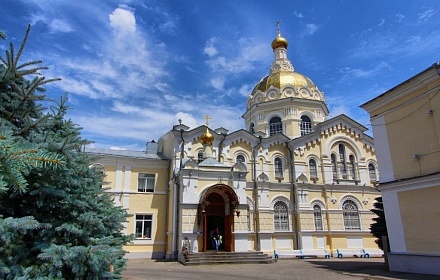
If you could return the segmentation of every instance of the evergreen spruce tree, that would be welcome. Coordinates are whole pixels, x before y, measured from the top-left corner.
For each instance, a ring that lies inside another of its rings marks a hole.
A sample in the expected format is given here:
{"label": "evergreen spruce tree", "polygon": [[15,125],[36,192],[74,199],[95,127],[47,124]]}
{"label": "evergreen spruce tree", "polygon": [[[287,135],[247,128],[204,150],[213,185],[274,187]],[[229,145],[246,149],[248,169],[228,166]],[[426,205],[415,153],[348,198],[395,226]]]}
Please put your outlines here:
{"label": "evergreen spruce tree", "polygon": [[[0,278],[7,279],[110,279],[119,278],[125,264],[122,247],[133,238],[122,234],[123,225],[128,216],[124,210],[113,205],[112,197],[104,192],[101,172],[93,167],[92,163],[95,159],[82,151],[83,147],[90,142],[81,138],[81,128],[65,117],[68,109],[66,96],[62,97],[58,103],[45,98],[43,85],[58,79],[46,80],[39,71],[47,68],[40,66],[41,60],[18,64],[30,30],[30,25],[16,55],[12,43],[4,58],[0,56],[0,227]],[[41,102],[50,102],[50,111],[43,107]]]}
{"label": "evergreen spruce tree", "polygon": [[370,225],[370,231],[372,235],[376,237],[375,243],[378,244],[379,248],[383,250],[383,246],[382,237],[384,236],[388,236],[384,211],[382,197],[377,197],[376,196],[374,204],[373,202],[374,209],[369,210],[378,216],[372,219],[375,222]]}

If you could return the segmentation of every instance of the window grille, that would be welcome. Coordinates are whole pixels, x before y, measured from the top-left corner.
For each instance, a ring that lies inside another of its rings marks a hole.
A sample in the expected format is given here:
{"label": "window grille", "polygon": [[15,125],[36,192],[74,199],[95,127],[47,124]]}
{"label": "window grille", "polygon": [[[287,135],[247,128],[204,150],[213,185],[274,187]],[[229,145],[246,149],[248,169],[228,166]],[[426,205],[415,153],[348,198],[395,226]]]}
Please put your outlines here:
{"label": "window grille", "polygon": [[270,121],[269,123],[270,135],[271,136],[282,133],[283,132],[281,119],[278,117],[273,117]]}
{"label": "window grille", "polygon": [[333,153],[331,156],[332,171],[333,175],[333,179],[337,179],[338,175],[337,172],[336,157]]}
{"label": "window grille", "polygon": [[309,165],[310,177],[313,178],[318,178],[317,168],[316,161],[314,159],[310,159],[309,161]]}
{"label": "window grille", "polygon": [[350,168],[350,173],[352,174],[350,174],[353,180],[357,179],[356,178],[356,167],[355,160],[353,155],[351,155],[349,156]]}
{"label": "window grille", "polygon": [[316,205],[313,207],[314,211],[314,218],[315,230],[319,231],[323,230],[322,214],[321,207],[317,205]]}
{"label": "window grille", "polygon": [[301,120],[300,127],[301,136],[307,135],[313,131],[312,126],[312,124],[310,118],[306,116],[301,116]]}
{"label": "window grille", "polygon": [[288,209],[287,205],[283,202],[279,201],[275,203],[274,208],[274,227],[275,231],[288,231],[289,229],[289,222]]}
{"label": "window grille", "polygon": [[360,221],[358,208],[354,202],[350,200],[348,200],[344,202],[343,207],[343,215],[344,225],[346,230],[360,230]]}
{"label": "window grille", "polygon": [[346,165],[345,150],[345,146],[341,144],[339,146],[339,158],[340,160],[339,165],[340,173],[343,179],[347,179],[347,169]]}
{"label": "window grille", "polygon": [[283,169],[282,162],[281,158],[277,157],[274,162],[275,168],[275,177],[280,178],[284,177],[283,176]]}
{"label": "window grille", "polygon": [[244,163],[245,163],[245,159],[243,155],[238,155],[236,158],[236,162],[239,163],[239,162]]}
{"label": "window grille", "polygon": [[197,159],[198,163],[201,163],[202,162],[204,158],[203,157],[203,152],[201,151],[199,152],[198,153],[198,158]]}
{"label": "window grille", "polygon": [[377,181],[376,167],[375,169],[375,167],[371,162],[368,166],[370,181],[374,181],[373,182]]}

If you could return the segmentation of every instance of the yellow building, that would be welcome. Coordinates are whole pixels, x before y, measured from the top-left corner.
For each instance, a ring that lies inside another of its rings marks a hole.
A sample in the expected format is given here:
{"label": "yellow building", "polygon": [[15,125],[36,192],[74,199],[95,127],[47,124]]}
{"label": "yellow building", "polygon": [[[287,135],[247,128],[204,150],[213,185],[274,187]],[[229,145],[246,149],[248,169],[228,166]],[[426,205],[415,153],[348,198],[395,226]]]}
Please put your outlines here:
{"label": "yellow building", "polygon": [[[209,127],[209,116],[206,117],[206,125],[194,128],[187,127],[182,121],[158,139],[157,151],[131,157],[127,151],[119,151],[120,156],[104,151],[89,151],[103,156],[101,163],[106,167],[107,180],[110,184],[109,192],[114,193],[117,205],[127,208],[133,216],[127,224],[126,233],[135,233],[137,238],[127,249],[130,257],[146,256],[176,258],[181,256],[183,243],[191,243],[190,252],[204,252],[213,250],[211,232],[218,226],[224,238],[220,250],[236,252],[261,251],[273,254],[274,249],[282,256],[299,254],[300,248],[318,254],[326,251],[335,254],[338,248],[348,256],[360,253],[361,249],[372,252],[378,250],[369,229],[373,216],[370,210],[375,197],[380,196],[375,186],[378,181],[378,172],[373,139],[364,133],[366,128],[343,114],[330,119],[323,92],[307,77],[295,71],[287,56],[287,40],[279,34],[271,44],[275,57],[268,76],[261,79],[249,95],[243,116],[246,129],[230,132],[224,128],[213,129]],[[145,177],[148,191],[144,191]],[[148,187],[149,182],[155,186]]]}
{"label": "yellow building", "polygon": [[157,143],[151,142],[147,144],[146,151],[105,150],[99,149],[87,149],[87,152],[91,153],[96,156],[95,166],[100,167],[105,175],[103,180],[107,183],[103,187],[108,188],[107,192],[114,195],[114,201],[115,205],[127,209],[128,213],[132,215],[125,225],[125,230],[124,234],[134,234],[136,239],[123,249],[128,251],[127,258],[163,258],[166,245],[167,235],[167,203],[169,198],[168,191],[168,176],[170,161],[157,153]]}
{"label": "yellow building", "polygon": [[414,272],[432,274],[440,274],[440,167],[440,64],[436,63],[432,66],[361,106],[370,114],[376,143],[377,156],[381,172],[380,184],[379,188],[382,194],[391,251],[388,256],[390,269],[394,271]]}

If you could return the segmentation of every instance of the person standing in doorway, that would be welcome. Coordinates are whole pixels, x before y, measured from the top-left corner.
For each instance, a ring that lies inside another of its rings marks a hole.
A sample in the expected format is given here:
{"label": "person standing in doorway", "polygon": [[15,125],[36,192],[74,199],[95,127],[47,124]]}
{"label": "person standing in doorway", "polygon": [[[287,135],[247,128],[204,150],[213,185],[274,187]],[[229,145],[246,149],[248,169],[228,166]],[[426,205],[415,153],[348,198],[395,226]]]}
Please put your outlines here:
{"label": "person standing in doorway", "polygon": [[217,226],[213,234],[213,239],[215,243],[216,253],[218,253],[218,249],[222,241],[222,237],[220,231],[218,227]]}

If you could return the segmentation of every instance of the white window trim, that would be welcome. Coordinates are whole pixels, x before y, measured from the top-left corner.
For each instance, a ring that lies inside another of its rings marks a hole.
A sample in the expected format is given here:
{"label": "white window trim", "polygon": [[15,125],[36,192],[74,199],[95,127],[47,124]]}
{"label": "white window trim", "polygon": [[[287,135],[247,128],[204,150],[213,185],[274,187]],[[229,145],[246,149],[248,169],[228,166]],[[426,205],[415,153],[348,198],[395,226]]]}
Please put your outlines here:
{"label": "white window trim", "polygon": [[[155,193],[157,177],[156,174],[140,172],[139,174],[138,172],[138,180],[137,189],[137,193]],[[139,191],[139,179],[142,179],[140,178],[145,178],[146,182],[145,183],[145,191]],[[153,190],[151,191],[147,191],[148,179],[149,177],[151,180],[152,176],[154,180]],[[140,177],[144,175],[145,177]],[[148,175],[146,176],[145,175]]]}
{"label": "white window trim", "polygon": [[[134,224],[133,233],[135,236],[135,240],[141,241],[142,240],[150,240],[154,239],[152,237],[153,236],[154,214],[152,213],[134,213]],[[152,236],[149,238],[136,237],[136,225],[137,221],[136,216],[138,215],[150,215],[151,217],[151,230],[150,235]]]}

